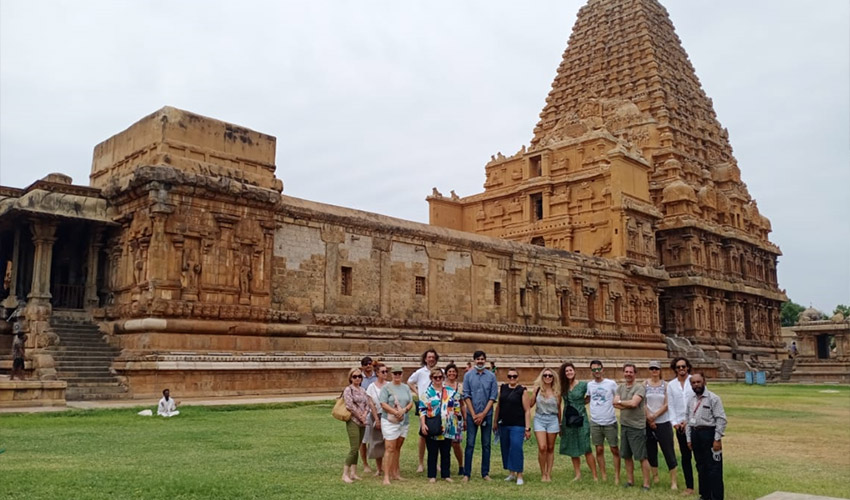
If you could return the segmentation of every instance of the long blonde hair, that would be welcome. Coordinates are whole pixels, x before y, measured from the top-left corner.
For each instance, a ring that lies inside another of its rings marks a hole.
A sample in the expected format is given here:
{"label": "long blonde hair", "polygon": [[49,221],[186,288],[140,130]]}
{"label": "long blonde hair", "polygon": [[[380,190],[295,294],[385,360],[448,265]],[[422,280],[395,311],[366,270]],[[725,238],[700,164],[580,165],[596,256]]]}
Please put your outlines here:
{"label": "long blonde hair", "polygon": [[560,384],[559,380],[558,375],[552,368],[544,367],[533,382],[535,394],[538,389],[545,394],[545,388],[543,380],[543,374],[547,372],[553,375],[552,382],[551,386],[553,391],[552,396],[556,396],[556,397],[560,395]]}

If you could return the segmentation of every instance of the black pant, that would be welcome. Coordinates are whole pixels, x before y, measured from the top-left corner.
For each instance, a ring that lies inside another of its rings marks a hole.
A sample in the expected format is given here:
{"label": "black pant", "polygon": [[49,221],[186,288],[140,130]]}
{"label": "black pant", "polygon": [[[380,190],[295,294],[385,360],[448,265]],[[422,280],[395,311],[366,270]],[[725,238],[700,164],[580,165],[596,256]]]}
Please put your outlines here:
{"label": "black pant", "polygon": [[672,426],[670,422],[656,423],[656,429],[652,430],[648,422],[646,427],[647,451],[647,455],[650,467],[658,468],[658,447],[660,447],[665,459],[668,470],[675,469],[678,465],[675,453]]}
{"label": "black pant", "polygon": [[449,439],[438,440],[426,437],[427,461],[427,478],[436,478],[437,474],[437,455],[439,452],[440,458],[440,468],[441,478],[449,478],[451,465],[451,449],[452,441]]}
{"label": "black pant", "polygon": [[691,450],[688,448],[686,432],[685,432],[684,428],[681,430],[676,430],[676,437],[679,444],[681,455],[681,468],[683,472],[687,489],[694,489],[694,478],[691,460],[692,454]]}
{"label": "black pant", "polygon": [[699,478],[699,495],[702,500],[722,500],[724,495],[724,490],[722,472],[722,454],[717,461],[713,457],[714,427],[710,427],[699,429],[692,429],[691,440]]}

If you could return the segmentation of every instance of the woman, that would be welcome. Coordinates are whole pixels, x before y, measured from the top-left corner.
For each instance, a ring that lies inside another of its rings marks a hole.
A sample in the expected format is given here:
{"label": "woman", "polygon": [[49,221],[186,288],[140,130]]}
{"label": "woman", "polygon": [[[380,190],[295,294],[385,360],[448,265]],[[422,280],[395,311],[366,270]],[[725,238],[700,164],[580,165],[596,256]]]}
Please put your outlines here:
{"label": "woman", "polygon": [[[466,414],[467,410],[465,405],[461,403],[461,415],[459,419],[458,426],[459,431],[454,439],[452,439],[452,446],[459,468],[458,476],[463,476],[464,472],[463,468],[464,452],[461,446],[463,439],[463,432],[465,429]],[[458,398],[462,401],[462,396],[463,384],[459,380],[459,372],[457,366],[451,361],[445,368],[446,383],[444,384],[446,388],[452,390],[457,394]]]}
{"label": "woman", "polygon": [[677,490],[677,468],[678,464],[675,452],[671,420],[675,420],[675,416],[668,409],[669,394],[671,390],[667,382],[661,379],[660,363],[652,360],[649,364],[650,378],[645,381],[646,398],[645,411],[647,422],[646,428],[647,448],[647,456],[655,484],[659,482],[658,471],[658,450],[659,444],[664,455],[666,464],[670,473],[672,490]]}
{"label": "woman", "polygon": [[540,466],[542,482],[551,482],[551,476],[554,460],[555,441],[560,431],[561,409],[560,384],[553,371],[545,367],[540,373],[534,383],[536,390],[530,395],[531,399],[529,407],[537,407],[534,419],[534,430],[538,445],[538,459]]}
{"label": "woman", "polygon": [[343,397],[346,408],[351,412],[351,417],[346,423],[346,429],[349,437],[350,449],[345,461],[342,478],[345,483],[351,483],[362,478],[356,475],[356,467],[360,445],[363,439],[365,428],[370,410],[377,419],[377,412],[371,400],[366,393],[360,386],[363,376],[359,367],[350,370],[348,379],[349,385],[343,390]]}
{"label": "woman", "polygon": [[391,479],[404,480],[400,475],[399,460],[401,448],[407,436],[409,427],[408,413],[413,406],[413,398],[409,387],[403,383],[401,366],[396,365],[391,368],[392,376],[392,382],[384,385],[378,395],[382,410],[381,419],[381,427],[385,442],[384,478],[383,485],[389,485]]}
{"label": "woman", "polygon": [[524,465],[523,442],[530,437],[529,412],[529,401],[524,397],[526,388],[518,384],[518,371],[512,368],[507,371],[508,383],[500,386],[498,403],[494,411],[493,422],[493,431],[499,433],[503,467],[510,473],[505,480],[510,481],[516,480],[517,485],[522,485],[524,481],[523,476]]}
{"label": "woman", "polygon": [[[375,459],[377,471],[375,472],[375,476],[379,477],[383,475],[384,440],[381,429],[381,418],[375,418],[374,419],[370,413],[367,428],[367,456]],[[385,384],[388,373],[388,367],[379,361],[374,364],[374,372],[377,378],[366,390],[367,394],[372,400],[376,408],[380,408],[380,400],[379,402],[380,391]],[[382,412],[378,411],[379,417]]]}
{"label": "woman", "polygon": [[[569,362],[564,362],[559,369],[559,377],[562,401],[564,412],[561,422],[561,431],[560,454],[571,456],[574,472],[574,481],[578,481],[581,477],[580,458],[583,454],[595,482],[598,481],[596,463],[591,449],[589,420],[585,409],[587,388],[587,382],[577,380],[575,366]],[[582,426],[569,425],[567,413],[577,413],[582,419]],[[575,412],[567,409],[572,408]]]}
{"label": "woman", "polygon": [[[431,483],[436,483],[437,455],[440,454],[440,476],[447,481],[452,482],[450,475],[451,463],[450,451],[452,442],[461,432],[458,426],[458,420],[460,416],[460,399],[458,393],[443,386],[444,375],[441,369],[435,368],[431,370],[430,378],[431,382],[424,395],[424,399],[419,402],[421,434],[426,438],[427,458],[427,475]],[[426,424],[426,418],[439,417],[441,433],[434,435],[430,435]]]}

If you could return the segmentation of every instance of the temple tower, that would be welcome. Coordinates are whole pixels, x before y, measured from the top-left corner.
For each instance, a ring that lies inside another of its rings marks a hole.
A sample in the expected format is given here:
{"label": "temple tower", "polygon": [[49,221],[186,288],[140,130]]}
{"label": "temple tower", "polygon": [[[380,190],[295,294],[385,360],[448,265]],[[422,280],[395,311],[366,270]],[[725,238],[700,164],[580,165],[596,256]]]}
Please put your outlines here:
{"label": "temple tower", "polygon": [[777,286],[776,263],[780,250],[768,240],[770,221],[760,214],[743,181],[727,135],[698,79],[665,8],[657,0],[591,0],[580,11],[530,144],[511,156],[495,155],[486,166],[485,192],[464,198],[444,197],[435,191],[428,199],[432,224],[615,259],[636,266],[662,265],[671,277],[662,284],[660,318],[663,333],[686,337],[724,357],[775,355],[780,345],[779,307],[786,298]]}

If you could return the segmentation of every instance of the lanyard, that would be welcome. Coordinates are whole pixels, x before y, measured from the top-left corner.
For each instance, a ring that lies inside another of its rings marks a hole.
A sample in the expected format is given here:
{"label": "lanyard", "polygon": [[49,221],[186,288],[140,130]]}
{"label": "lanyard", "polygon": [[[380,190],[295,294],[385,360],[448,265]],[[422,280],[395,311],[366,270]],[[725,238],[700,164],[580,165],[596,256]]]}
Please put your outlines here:
{"label": "lanyard", "polygon": [[694,408],[693,413],[694,418],[696,414],[696,413],[699,408],[701,404],[701,402],[704,397],[705,396],[701,396],[697,399],[697,403]]}

